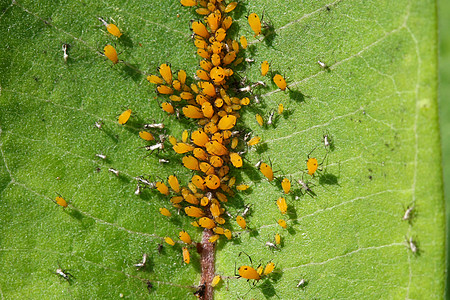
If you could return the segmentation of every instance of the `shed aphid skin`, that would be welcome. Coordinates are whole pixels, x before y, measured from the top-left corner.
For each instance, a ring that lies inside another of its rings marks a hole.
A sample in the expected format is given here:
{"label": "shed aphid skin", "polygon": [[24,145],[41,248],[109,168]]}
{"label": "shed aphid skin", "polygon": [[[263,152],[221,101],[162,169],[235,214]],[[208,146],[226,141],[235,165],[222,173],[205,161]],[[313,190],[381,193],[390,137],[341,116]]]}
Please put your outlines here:
{"label": "shed aphid skin", "polygon": [[134,194],[137,195],[137,196],[141,194],[141,187],[138,183],[135,191]]}
{"label": "shed aphid skin", "polygon": [[64,61],[67,62],[69,57],[68,52],[69,47],[70,49],[70,45],[68,44],[64,44],[62,45],[63,57]]}
{"label": "shed aphid skin", "polygon": [[414,208],[416,207],[412,206],[409,206],[411,207],[407,207],[407,209],[406,209],[404,214],[402,218],[402,220],[407,221],[411,221],[412,217],[413,219],[414,212]]}
{"label": "shed aphid skin", "polygon": [[145,185],[145,186],[154,189],[152,188],[156,188],[156,186],[155,182],[151,182],[143,177],[141,176],[136,177],[134,178],[139,182],[137,183],[141,183]]}
{"label": "shed aphid skin", "polygon": [[419,254],[419,250],[417,246],[416,241],[415,243],[412,237],[409,238],[409,240],[406,236],[406,240],[408,247],[414,255],[418,255]]}
{"label": "shed aphid skin", "polygon": [[147,261],[148,255],[145,253],[144,253],[141,261],[136,264],[133,265],[139,270],[143,268],[145,268]]}
{"label": "shed aphid skin", "polygon": [[323,69],[327,69],[330,67],[328,65],[323,62],[319,60],[317,62],[319,66]]}
{"label": "shed aphid skin", "polygon": [[315,195],[315,194],[311,189],[309,186],[309,184],[301,179],[298,179],[298,182],[301,187],[305,192],[306,193],[312,197],[316,196]]}
{"label": "shed aphid skin", "polygon": [[99,121],[96,121],[94,125],[96,126],[94,127],[97,127],[100,131],[102,128],[103,124],[104,124],[102,120],[97,120]]}
{"label": "shed aphid skin", "polygon": [[267,123],[268,125],[272,125],[274,120],[274,118],[275,110],[272,110],[269,115],[269,117]]}
{"label": "shed aphid skin", "polygon": [[118,123],[122,125],[126,124],[130,118],[131,114],[132,114],[132,110],[130,109],[128,109],[122,113],[119,117],[118,119]]}
{"label": "shed aphid skin", "polygon": [[296,286],[298,288],[304,288],[306,286],[307,282],[305,279],[300,279]]}
{"label": "shed aphid skin", "polygon": [[65,280],[70,284],[73,277],[73,280],[75,277],[65,270],[58,266],[54,273],[58,275],[61,278]]}
{"label": "shed aphid skin", "polygon": [[117,64],[119,62],[117,53],[116,49],[112,46],[110,45],[106,45],[103,50],[104,50],[104,53],[103,53],[109,60],[113,62],[113,64]]}
{"label": "shed aphid skin", "polygon": [[159,161],[160,164],[167,163],[171,162],[169,160],[160,158]]}
{"label": "shed aphid skin", "polygon": [[108,171],[116,175],[117,176],[119,176],[119,171],[112,168],[109,168]]}
{"label": "shed aphid skin", "polygon": [[249,214],[251,206],[253,205],[251,204],[246,204],[244,207],[244,209],[242,213],[241,214],[241,215],[244,219],[247,215],[248,214]]}
{"label": "shed aphid skin", "polygon": [[277,87],[283,91],[285,91],[287,87],[287,84],[285,79],[280,74],[276,74],[273,78],[274,83],[278,86]]}
{"label": "shed aphid skin", "polygon": [[144,124],[143,127],[145,129],[164,129],[165,125],[162,123],[153,123],[151,124]]}
{"label": "shed aphid skin", "polygon": [[98,20],[102,22],[105,27],[106,27],[108,32],[113,35],[119,38],[123,35],[122,34],[118,27],[114,24],[109,23],[107,22],[103,19],[99,17],[98,16]]}
{"label": "shed aphid skin", "polygon": [[143,147],[148,151],[151,151],[150,155],[153,151],[158,150],[164,150],[164,144],[162,143],[158,143],[156,144]]}
{"label": "shed aphid skin", "polygon": [[95,154],[95,156],[100,158],[104,160],[106,160],[106,155],[100,154]]}

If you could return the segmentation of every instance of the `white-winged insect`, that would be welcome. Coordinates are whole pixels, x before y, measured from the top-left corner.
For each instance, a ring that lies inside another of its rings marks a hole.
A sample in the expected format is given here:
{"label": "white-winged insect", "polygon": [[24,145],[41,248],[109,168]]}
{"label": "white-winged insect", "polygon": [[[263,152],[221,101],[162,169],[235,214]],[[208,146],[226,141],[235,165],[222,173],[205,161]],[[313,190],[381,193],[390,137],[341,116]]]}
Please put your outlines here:
{"label": "white-winged insect", "polygon": [[416,241],[415,243],[413,239],[411,236],[408,240],[408,237],[404,237],[406,238],[407,245],[409,249],[410,249],[413,254],[417,255],[419,252],[419,250],[417,246]]}
{"label": "white-winged insect", "polygon": [[245,57],[245,61],[248,63],[253,63],[255,60],[254,59],[246,58]]}
{"label": "white-winged insect", "polygon": [[69,57],[68,52],[68,51],[70,47],[70,45],[65,43],[65,44],[62,45],[63,57],[63,58],[66,63]]}
{"label": "white-winged insect", "polygon": [[141,193],[141,187],[138,182],[136,189],[134,193],[136,195],[140,195]]}
{"label": "white-winged insect", "polygon": [[309,182],[305,182],[301,179],[298,179],[298,182],[301,187],[301,189],[305,191],[305,193],[306,193],[312,197],[316,196],[315,195],[315,194],[311,189],[308,183]]}
{"label": "white-winged insect", "polygon": [[152,124],[145,124],[142,126],[146,129],[156,128],[157,129],[164,129],[164,124],[162,123],[154,123]]}
{"label": "white-winged insect", "polygon": [[402,220],[407,221],[411,221],[414,215],[414,208],[416,207],[412,206],[408,207],[410,206],[408,206],[402,218]]}
{"label": "white-winged insect", "polygon": [[102,125],[104,124],[102,120],[97,121],[95,122],[95,126],[99,129],[102,129]]}
{"label": "white-winged insect", "polygon": [[272,110],[269,115],[267,123],[268,125],[272,125],[274,118],[275,110]]}
{"label": "white-winged insect", "polygon": [[144,253],[141,261],[136,264],[133,265],[139,270],[143,268],[145,268],[147,262],[148,256],[146,253]]}
{"label": "white-winged insect", "polygon": [[95,156],[100,158],[104,160],[106,159],[106,155],[100,154],[95,154]]}
{"label": "white-winged insect", "polygon": [[169,160],[160,158],[159,161],[160,164],[167,163],[171,162]]}
{"label": "white-winged insect", "polygon": [[279,247],[274,243],[270,241],[268,241],[265,243],[265,247],[266,246],[273,251],[275,250],[279,250]]}
{"label": "white-winged insect", "polygon": [[157,143],[157,144],[145,146],[144,148],[148,151],[151,151],[150,154],[154,151],[157,150],[163,150],[164,148],[164,144],[162,143]]}
{"label": "white-winged insect", "polygon": [[254,95],[254,97],[255,103],[259,104],[260,102],[260,100],[257,95]]}
{"label": "white-winged insect", "polygon": [[251,206],[253,205],[251,204],[246,204],[244,208],[244,210],[241,215],[243,217],[244,217],[248,214],[249,214]]}
{"label": "white-winged insect", "polygon": [[116,175],[117,176],[119,176],[119,171],[112,168],[109,168],[108,171]]}
{"label": "white-winged insect", "polygon": [[330,67],[328,65],[323,62],[319,60],[317,62],[322,69],[327,69]]}

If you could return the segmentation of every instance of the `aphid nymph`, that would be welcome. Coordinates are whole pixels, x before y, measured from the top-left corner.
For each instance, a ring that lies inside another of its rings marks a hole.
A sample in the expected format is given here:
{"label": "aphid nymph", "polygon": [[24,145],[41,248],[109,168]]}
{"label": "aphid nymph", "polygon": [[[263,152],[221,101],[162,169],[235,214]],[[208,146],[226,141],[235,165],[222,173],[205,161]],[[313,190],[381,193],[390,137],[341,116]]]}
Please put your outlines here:
{"label": "aphid nymph", "polygon": [[162,123],[155,123],[153,124],[145,124],[142,126],[146,129],[155,128],[160,129],[164,129],[164,124]]}
{"label": "aphid nymph", "polygon": [[112,168],[109,168],[108,171],[116,175],[117,176],[119,176],[119,171]]}

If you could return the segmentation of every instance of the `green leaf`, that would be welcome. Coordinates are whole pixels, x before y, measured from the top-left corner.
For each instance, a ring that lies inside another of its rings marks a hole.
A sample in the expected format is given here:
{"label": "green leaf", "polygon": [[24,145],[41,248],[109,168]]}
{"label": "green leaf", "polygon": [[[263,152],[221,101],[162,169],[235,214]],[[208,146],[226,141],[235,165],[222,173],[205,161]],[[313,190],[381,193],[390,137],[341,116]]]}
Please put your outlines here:
{"label": "green leaf", "polygon": [[[280,2],[262,1],[242,2],[233,16],[236,36],[245,35],[251,44],[245,55],[256,60],[238,73],[253,82],[263,80],[269,86],[260,89],[262,104],[249,107],[243,114],[244,123],[256,134],[263,138],[264,144],[246,155],[248,161],[237,180],[251,184],[251,190],[230,201],[230,214],[238,214],[246,203],[254,204],[247,219],[251,231],[240,231],[231,219],[238,236],[230,242],[220,240],[217,247],[216,272],[229,279],[217,287],[217,299],[278,297],[282,299],[311,298],[442,298],[444,291],[444,217],[436,97],[437,76],[436,1],[357,2],[337,1]],[[138,69],[153,74],[161,63],[170,62],[174,70],[183,69],[192,77],[199,61],[190,40],[189,20],[195,18],[192,9],[180,7],[178,1],[136,1],[131,5],[120,3],[18,1],[0,4],[0,156],[0,239],[0,292],[4,298],[110,298],[114,297],[191,299],[200,279],[199,256],[193,248],[191,265],[182,263],[181,245],[157,247],[165,235],[176,239],[179,229],[186,229],[197,242],[202,231],[193,229],[188,218],[170,208],[166,198],[148,190],[136,197],[134,176],[146,174],[164,178],[174,173],[185,183],[190,175],[170,149],[159,156],[171,160],[169,165],[158,164],[158,154],[148,156],[137,134],[142,123],[164,121],[167,133],[179,138],[184,128],[193,128],[191,123],[167,117],[158,107],[155,93]],[[299,194],[299,185],[294,185],[294,192],[286,197],[289,207],[287,216],[282,216],[274,203],[282,194],[279,184],[267,182],[253,166],[260,158],[271,161],[277,176],[309,180],[316,197]],[[277,266],[273,274],[253,285],[234,277],[235,268],[250,263],[242,251],[250,254],[254,268],[273,259]],[[274,26],[275,33],[263,40],[254,38],[245,18],[247,11],[262,14],[263,6],[265,20]],[[272,69],[287,77],[290,90],[282,92],[267,78],[260,75],[259,64],[268,59]],[[272,126],[259,127],[254,118],[256,112],[266,117],[282,102],[287,110]],[[320,175],[310,179],[304,173],[306,156],[314,149],[312,156],[324,161]],[[119,58],[129,63],[113,65],[98,53],[106,43],[113,43],[120,53]],[[125,36],[118,40],[103,31],[98,16],[114,19]],[[279,251],[268,249],[264,244],[278,232],[284,241]],[[129,107],[136,113],[125,126],[117,125],[117,116]],[[59,265],[75,277],[70,285],[53,273]],[[150,265],[142,271],[133,267],[144,253],[149,254]],[[401,220],[407,205],[415,205],[415,216],[410,222]],[[53,203],[57,192],[72,204],[65,210]],[[321,143],[323,134],[329,134],[335,146],[328,153]],[[414,255],[406,244],[405,236],[413,237],[420,252]],[[160,207],[168,207],[174,216],[169,221],[158,212]],[[70,44],[68,62],[64,62],[61,48],[64,43]],[[289,228],[283,229],[275,223],[280,217],[287,220]],[[295,287],[302,277],[307,282],[303,288]],[[100,118],[104,124],[101,131],[94,125]],[[119,177],[107,171],[109,167],[120,171]],[[146,285],[147,279],[154,285],[149,295]],[[318,59],[330,68],[322,69],[317,63]],[[106,155],[107,161],[96,157],[99,153]]]}

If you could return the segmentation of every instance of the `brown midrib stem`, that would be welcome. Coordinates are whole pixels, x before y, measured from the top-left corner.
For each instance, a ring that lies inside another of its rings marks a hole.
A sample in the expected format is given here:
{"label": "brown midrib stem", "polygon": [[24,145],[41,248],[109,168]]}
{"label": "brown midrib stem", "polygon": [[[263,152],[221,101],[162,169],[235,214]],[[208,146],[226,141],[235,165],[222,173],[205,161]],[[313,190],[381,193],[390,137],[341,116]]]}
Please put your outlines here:
{"label": "brown midrib stem", "polygon": [[209,238],[214,234],[212,230],[208,229],[204,229],[202,237],[200,258],[201,260],[201,281],[199,285],[205,285],[204,294],[199,298],[202,300],[212,300],[214,296],[214,290],[211,284],[212,280],[215,275],[215,244],[209,242]]}

